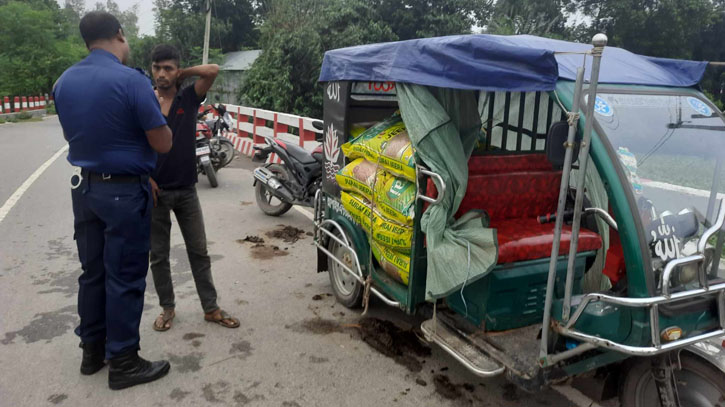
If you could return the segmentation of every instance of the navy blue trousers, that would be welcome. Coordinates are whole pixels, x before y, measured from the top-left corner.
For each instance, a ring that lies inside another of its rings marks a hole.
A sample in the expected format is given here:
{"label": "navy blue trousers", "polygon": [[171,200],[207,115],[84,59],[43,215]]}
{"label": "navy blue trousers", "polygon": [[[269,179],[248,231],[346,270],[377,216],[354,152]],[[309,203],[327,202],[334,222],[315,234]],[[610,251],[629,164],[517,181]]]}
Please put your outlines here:
{"label": "navy blue trousers", "polygon": [[75,331],[84,343],[106,340],[106,355],[109,359],[127,352],[139,349],[139,328],[143,307],[149,261],[151,211],[153,204],[148,181],[135,183],[94,182],[84,179],[79,188],[72,190],[75,237],[83,272],[79,278],[78,309],[80,324]]}

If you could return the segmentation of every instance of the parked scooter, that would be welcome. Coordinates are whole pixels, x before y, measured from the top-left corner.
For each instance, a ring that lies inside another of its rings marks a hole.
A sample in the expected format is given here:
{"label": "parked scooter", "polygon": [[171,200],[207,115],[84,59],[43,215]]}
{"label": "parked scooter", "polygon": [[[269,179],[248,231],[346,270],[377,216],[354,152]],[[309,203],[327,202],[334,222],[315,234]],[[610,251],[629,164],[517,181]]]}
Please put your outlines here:
{"label": "parked scooter", "polygon": [[[254,146],[255,153],[253,159],[257,161],[265,161],[271,153],[277,154],[282,160],[283,164],[269,163],[255,169],[254,176],[255,197],[259,208],[266,214],[270,216],[279,216],[285,213],[294,205],[312,207],[314,198],[321,185],[323,154],[321,145],[311,152],[293,144],[289,144],[279,139],[264,136],[266,145],[262,147]],[[322,121],[313,121],[313,126],[319,130],[323,129]],[[320,142],[323,134],[318,134]]]}

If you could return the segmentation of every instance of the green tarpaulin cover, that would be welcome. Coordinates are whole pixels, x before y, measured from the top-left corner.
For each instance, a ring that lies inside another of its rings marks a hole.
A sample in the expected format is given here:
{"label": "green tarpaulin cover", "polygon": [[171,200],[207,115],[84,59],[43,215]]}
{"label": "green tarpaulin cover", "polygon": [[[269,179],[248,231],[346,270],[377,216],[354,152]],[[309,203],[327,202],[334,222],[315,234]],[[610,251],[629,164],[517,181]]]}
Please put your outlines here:
{"label": "green tarpaulin cover", "polygon": [[400,111],[417,154],[429,169],[441,176],[446,184],[443,200],[439,204],[431,205],[421,217],[421,229],[426,236],[428,265],[426,287],[426,300],[432,300],[446,296],[482,277],[496,265],[497,259],[496,231],[488,227],[488,220],[483,212],[471,211],[457,220],[453,217],[464,197],[468,178],[468,161],[481,128],[476,92],[429,87],[398,83],[398,98]]}

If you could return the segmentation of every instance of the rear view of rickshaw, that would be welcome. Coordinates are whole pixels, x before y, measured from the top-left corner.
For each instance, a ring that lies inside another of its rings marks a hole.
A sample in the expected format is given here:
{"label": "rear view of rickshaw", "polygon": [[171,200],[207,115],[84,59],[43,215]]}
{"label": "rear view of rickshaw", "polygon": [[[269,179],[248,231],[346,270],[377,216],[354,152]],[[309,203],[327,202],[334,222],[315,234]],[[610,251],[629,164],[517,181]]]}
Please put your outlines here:
{"label": "rear view of rickshaw", "polygon": [[528,391],[599,369],[610,374],[603,383],[619,388],[622,406],[676,406],[725,406],[725,262],[723,258],[725,127],[722,114],[697,88],[708,63],[645,57],[606,45],[606,36],[594,36],[593,46],[527,36],[455,36],[353,47],[326,52],[319,81],[324,82],[325,177],[315,205],[315,239],[318,250],[318,271],[328,271],[336,298],[347,307],[366,306],[371,296],[411,314],[424,307],[433,315],[420,326],[426,337],[482,378],[501,374]]}

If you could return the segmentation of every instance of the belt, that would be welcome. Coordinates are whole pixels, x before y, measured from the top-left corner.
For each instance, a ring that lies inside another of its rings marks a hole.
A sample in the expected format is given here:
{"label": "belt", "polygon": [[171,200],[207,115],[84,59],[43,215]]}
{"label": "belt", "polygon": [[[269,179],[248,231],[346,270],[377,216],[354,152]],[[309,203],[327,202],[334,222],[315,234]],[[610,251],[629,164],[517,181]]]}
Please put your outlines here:
{"label": "belt", "polygon": [[149,176],[147,175],[136,175],[114,174],[106,174],[93,172],[84,170],[83,176],[89,180],[93,182],[115,183],[117,184],[144,183],[148,182]]}

